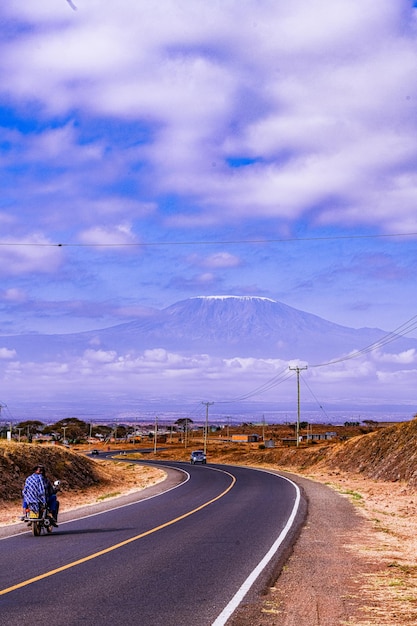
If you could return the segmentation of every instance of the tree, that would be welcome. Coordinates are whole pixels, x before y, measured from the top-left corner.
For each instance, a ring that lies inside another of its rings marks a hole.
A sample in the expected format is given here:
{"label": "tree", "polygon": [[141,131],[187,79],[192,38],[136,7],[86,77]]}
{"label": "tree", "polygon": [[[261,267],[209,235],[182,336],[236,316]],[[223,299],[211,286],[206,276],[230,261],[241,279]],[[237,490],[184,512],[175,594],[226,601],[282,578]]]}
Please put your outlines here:
{"label": "tree", "polygon": [[32,442],[33,436],[45,430],[45,426],[44,423],[38,420],[27,420],[18,423],[15,427],[16,430],[22,429],[23,433],[27,438],[28,442]]}
{"label": "tree", "polygon": [[106,440],[110,439],[111,433],[112,435],[113,430],[110,426],[106,425],[96,425],[98,426],[94,426],[93,432],[93,436],[102,439]]}
{"label": "tree", "polygon": [[44,430],[45,433],[52,434],[57,441],[66,440],[72,443],[78,443],[88,437],[90,429],[90,425],[87,423],[75,417],[60,420],[54,424],[47,426]]}
{"label": "tree", "polygon": [[175,423],[184,433],[189,430],[190,430],[189,425],[189,424],[193,424],[193,420],[192,420],[189,418],[180,418],[176,420]]}
{"label": "tree", "polygon": [[374,420],[368,419],[364,420],[363,419],[363,423],[369,427],[378,426],[378,422]]}

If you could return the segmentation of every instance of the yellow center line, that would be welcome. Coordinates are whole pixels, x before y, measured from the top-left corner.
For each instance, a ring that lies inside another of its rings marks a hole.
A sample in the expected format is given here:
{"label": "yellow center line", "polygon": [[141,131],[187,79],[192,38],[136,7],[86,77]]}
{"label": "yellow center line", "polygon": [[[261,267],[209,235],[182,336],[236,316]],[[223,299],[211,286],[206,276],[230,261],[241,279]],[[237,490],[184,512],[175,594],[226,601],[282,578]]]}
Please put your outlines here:
{"label": "yellow center line", "polygon": [[226,495],[232,488],[236,482],[236,478],[228,472],[224,472],[232,478],[231,483],[222,493],[194,509],[156,527],[114,545],[92,554],[72,562],[29,579],[7,588],[0,590],[0,596],[11,592],[64,571],[111,552],[127,545],[144,537],[154,533],[178,522],[192,515],[208,506]]}

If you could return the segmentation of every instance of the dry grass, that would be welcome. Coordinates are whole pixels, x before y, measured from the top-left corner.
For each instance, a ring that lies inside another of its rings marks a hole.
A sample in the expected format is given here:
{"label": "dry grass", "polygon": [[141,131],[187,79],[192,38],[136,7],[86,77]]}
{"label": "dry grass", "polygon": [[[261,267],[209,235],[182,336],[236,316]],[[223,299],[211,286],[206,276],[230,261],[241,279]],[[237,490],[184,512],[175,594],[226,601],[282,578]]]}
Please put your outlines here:
{"label": "dry grass", "polygon": [[355,619],[354,626],[407,626],[417,623],[417,538],[416,529],[417,493],[404,482],[390,483],[368,479],[349,473],[339,472],[321,473],[312,473],[308,477],[328,485],[350,499],[357,508],[371,523],[372,531],[367,537],[357,537],[348,548],[359,554],[364,554],[376,564],[380,565],[377,573],[365,575],[362,581],[361,596],[367,617]]}

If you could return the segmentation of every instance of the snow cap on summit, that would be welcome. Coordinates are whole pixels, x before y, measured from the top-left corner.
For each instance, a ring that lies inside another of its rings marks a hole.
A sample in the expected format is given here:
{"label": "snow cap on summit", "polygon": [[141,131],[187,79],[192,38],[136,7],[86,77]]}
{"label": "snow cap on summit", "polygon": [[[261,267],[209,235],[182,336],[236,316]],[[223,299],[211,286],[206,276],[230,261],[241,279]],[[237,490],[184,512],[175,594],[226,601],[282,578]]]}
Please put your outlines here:
{"label": "snow cap on summit", "polygon": [[215,300],[224,300],[228,299],[247,300],[256,300],[267,301],[275,303],[276,301],[270,298],[257,296],[247,296],[225,295],[212,295],[210,296],[197,296],[189,299]]}

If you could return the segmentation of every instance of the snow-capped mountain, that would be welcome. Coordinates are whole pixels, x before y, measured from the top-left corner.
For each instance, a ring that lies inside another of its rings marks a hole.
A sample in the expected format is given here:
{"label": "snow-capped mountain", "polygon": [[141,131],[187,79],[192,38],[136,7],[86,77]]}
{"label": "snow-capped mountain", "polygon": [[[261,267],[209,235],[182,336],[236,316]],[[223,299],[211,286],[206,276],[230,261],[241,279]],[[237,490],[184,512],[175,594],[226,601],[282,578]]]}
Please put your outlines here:
{"label": "snow-capped mountain", "polygon": [[[212,296],[190,298],[176,303],[144,319],[139,319],[100,330],[69,334],[0,336],[0,347],[15,351],[19,359],[41,361],[79,355],[88,349],[112,350],[121,353],[133,353],[156,348],[161,348],[181,354],[201,354],[229,358],[237,356],[304,360],[319,363],[365,347],[381,339],[386,333],[379,329],[364,328],[356,329],[342,326],[270,299],[261,297]],[[395,343],[395,352],[417,347],[417,339],[399,338]]]}

